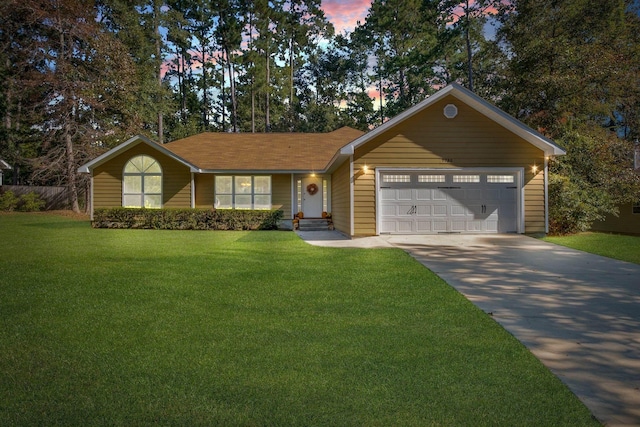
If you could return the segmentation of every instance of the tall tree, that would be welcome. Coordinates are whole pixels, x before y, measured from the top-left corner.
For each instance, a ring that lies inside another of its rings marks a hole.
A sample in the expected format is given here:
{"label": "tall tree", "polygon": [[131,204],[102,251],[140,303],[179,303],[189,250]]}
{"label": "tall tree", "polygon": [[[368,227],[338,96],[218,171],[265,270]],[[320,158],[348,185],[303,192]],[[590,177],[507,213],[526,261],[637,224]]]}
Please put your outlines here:
{"label": "tall tree", "polygon": [[631,141],[625,140],[626,129],[620,120],[631,97],[638,99],[638,53],[637,16],[630,12],[626,3],[622,0],[594,3],[587,0],[521,0],[513,3],[513,10],[504,16],[500,37],[510,56],[510,65],[508,79],[509,91],[503,99],[504,108],[547,135],[565,145],[568,154],[552,162],[550,181],[550,196],[553,206],[551,222],[557,232],[585,230],[595,220],[602,219],[606,213],[616,213],[618,204],[640,197],[640,182],[637,175],[623,172],[629,168],[632,150]]}
{"label": "tall tree", "polygon": [[432,54],[437,42],[437,10],[432,1],[414,0],[374,0],[364,23],[357,28],[355,32],[362,32],[361,39],[369,39],[369,52],[375,56],[376,63],[375,67],[381,94],[386,96],[386,116],[393,116],[414,104],[433,92],[434,60]]}

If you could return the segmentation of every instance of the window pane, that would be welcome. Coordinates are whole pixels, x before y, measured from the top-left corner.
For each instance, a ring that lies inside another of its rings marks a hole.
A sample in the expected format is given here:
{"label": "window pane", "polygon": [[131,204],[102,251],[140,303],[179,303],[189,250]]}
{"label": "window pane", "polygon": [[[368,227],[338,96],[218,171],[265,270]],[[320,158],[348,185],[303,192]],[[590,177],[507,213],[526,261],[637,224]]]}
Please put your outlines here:
{"label": "window pane", "polygon": [[445,175],[419,175],[418,178],[418,182],[423,183],[440,183],[445,182],[446,178],[445,179]]}
{"label": "window pane", "polygon": [[125,194],[134,193],[142,193],[142,176],[138,175],[124,175],[124,186],[123,191]]}
{"label": "window pane", "polygon": [[487,182],[490,183],[514,183],[514,176],[512,175],[488,175],[487,178]]}
{"label": "window pane", "polygon": [[144,198],[145,199],[145,203],[144,207],[147,208],[161,208],[161,196],[159,195],[145,195]]}
{"label": "window pane", "polygon": [[215,207],[218,209],[230,209],[233,207],[232,202],[232,195],[217,195],[216,198],[215,203]]}
{"label": "window pane", "polygon": [[238,209],[251,209],[251,195],[236,195],[235,198],[235,208]]}
{"label": "window pane", "polygon": [[256,195],[254,199],[254,209],[271,209],[271,196],[269,195]]}
{"label": "window pane", "polygon": [[130,172],[137,173],[142,172],[143,164],[143,156],[138,156],[133,158],[126,164],[124,172]]}
{"label": "window pane", "polygon": [[456,183],[479,183],[480,181],[480,176],[478,175],[454,175],[453,178],[453,182]]}
{"label": "window pane", "polygon": [[144,176],[144,189],[145,193],[149,194],[150,193],[161,194],[162,182],[162,176],[152,175],[150,176]]}
{"label": "window pane", "polygon": [[161,169],[159,164],[152,158],[147,156],[143,156],[143,171],[146,173],[161,173]]}
{"label": "window pane", "polygon": [[217,176],[215,179],[215,190],[216,194],[232,194],[232,176]]}
{"label": "window pane", "polygon": [[124,196],[123,205],[125,207],[134,208],[138,208],[142,207],[141,200],[142,200],[141,195],[126,195]]}
{"label": "window pane", "polygon": [[251,176],[235,176],[235,194],[251,194],[252,190],[251,181]]}
{"label": "window pane", "polygon": [[407,183],[411,181],[410,179],[410,175],[384,175],[383,178],[383,182],[388,183]]}
{"label": "window pane", "polygon": [[271,176],[255,176],[254,179],[254,192],[257,194],[271,194]]}

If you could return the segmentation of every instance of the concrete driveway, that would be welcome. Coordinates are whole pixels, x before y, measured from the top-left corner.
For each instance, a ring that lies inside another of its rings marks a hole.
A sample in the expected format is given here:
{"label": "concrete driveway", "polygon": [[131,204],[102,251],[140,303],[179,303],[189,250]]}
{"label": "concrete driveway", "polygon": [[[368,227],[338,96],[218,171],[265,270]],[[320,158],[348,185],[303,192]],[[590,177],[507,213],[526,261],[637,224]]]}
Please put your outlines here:
{"label": "concrete driveway", "polygon": [[461,235],[389,236],[360,239],[323,239],[318,235],[315,240],[310,236],[301,236],[311,243],[327,246],[394,247],[403,249],[454,287],[478,307],[489,314],[520,341],[574,392],[599,420],[608,426],[640,426],[640,266],[565,248],[522,235],[493,235],[465,236]]}

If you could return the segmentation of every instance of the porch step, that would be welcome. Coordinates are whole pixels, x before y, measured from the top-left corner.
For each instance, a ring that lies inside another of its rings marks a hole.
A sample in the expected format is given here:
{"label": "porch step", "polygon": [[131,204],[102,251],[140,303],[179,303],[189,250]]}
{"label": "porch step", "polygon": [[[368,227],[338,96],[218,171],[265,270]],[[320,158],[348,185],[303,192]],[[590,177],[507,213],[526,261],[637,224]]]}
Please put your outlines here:
{"label": "porch step", "polygon": [[299,219],[299,228],[297,228],[301,231],[324,231],[329,229],[329,224],[327,219]]}

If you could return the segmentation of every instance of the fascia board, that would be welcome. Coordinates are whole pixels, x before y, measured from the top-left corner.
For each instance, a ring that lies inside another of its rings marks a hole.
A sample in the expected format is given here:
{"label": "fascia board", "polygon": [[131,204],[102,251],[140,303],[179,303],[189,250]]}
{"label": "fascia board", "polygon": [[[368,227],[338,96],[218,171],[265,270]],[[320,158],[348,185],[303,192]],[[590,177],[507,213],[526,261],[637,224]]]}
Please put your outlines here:
{"label": "fascia board", "polygon": [[231,174],[238,175],[236,174],[255,175],[260,174],[264,175],[277,174],[301,174],[312,173],[321,174],[326,172],[326,170],[275,170],[271,169],[267,170],[253,169],[248,170],[248,169],[202,169],[197,171],[198,173],[207,174],[217,174],[221,175],[226,174]]}
{"label": "fascia board", "polygon": [[181,163],[189,168],[191,172],[201,172],[201,169],[198,168],[175,154],[161,145],[156,143],[144,136],[140,135],[136,135],[119,145],[78,168],[78,173],[90,173],[94,168],[119,155],[130,147],[139,143],[144,143]]}

